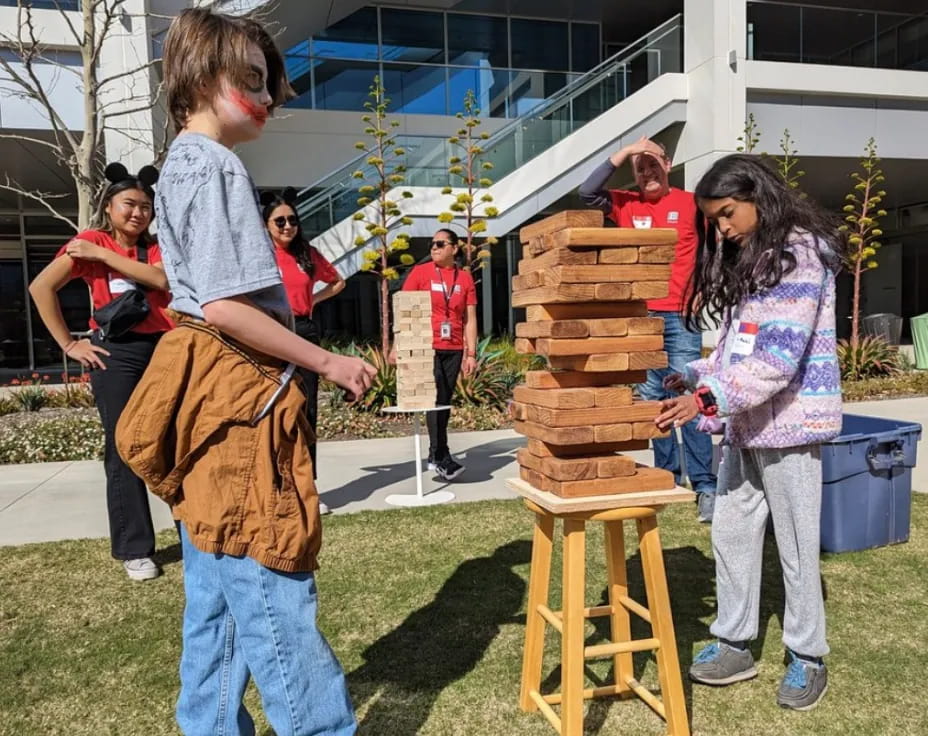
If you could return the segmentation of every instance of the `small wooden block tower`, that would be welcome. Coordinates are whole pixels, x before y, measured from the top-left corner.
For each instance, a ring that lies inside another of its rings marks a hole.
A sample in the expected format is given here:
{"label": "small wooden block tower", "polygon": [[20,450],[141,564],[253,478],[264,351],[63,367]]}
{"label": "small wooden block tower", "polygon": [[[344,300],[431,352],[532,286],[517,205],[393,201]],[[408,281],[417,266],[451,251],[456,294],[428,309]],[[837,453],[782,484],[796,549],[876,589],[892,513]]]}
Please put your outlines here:
{"label": "small wooden block tower", "polygon": [[673,489],[675,485],[671,472],[637,464],[621,452],[648,448],[648,439],[662,435],[653,422],[659,411],[659,402],[633,400],[631,384],[645,381],[647,369],[667,367],[667,357],[663,349],[663,319],[647,317],[646,299],[666,297],[677,236],[675,229],[640,229],[604,228],[601,211],[565,211],[523,228],[520,232],[524,255],[513,278],[512,306],[525,307],[527,321],[516,326],[516,350],[545,356],[553,370],[527,372],[525,384],[516,387],[511,408],[517,431],[529,438],[527,447],[518,451],[521,478],[536,488],[566,497]]}
{"label": "small wooden block tower", "polygon": [[402,409],[423,409],[435,406],[436,394],[433,367],[433,333],[431,321],[431,293],[422,291],[398,291],[393,296],[395,345],[397,366],[397,406]]}

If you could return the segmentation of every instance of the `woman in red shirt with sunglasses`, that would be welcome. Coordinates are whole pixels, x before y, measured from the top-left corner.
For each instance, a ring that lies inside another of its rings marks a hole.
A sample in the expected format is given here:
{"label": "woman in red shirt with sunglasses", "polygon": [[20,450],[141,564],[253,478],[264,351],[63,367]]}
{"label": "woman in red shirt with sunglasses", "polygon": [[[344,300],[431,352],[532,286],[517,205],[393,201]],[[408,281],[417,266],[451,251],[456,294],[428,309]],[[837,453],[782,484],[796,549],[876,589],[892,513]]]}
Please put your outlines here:
{"label": "woman in red shirt with sunglasses", "polygon": [[[345,281],[327,259],[314,247],[309,244],[303,234],[300,221],[293,206],[297,192],[291,187],[278,194],[266,192],[261,199],[263,210],[262,214],[275,247],[275,253],[282,280],[295,318],[295,331],[301,337],[318,345],[321,338],[321,332],[318,325],[312,318],[314,306],[340,293],[345,287]],[[306,416],[315,434],[317,422],[318,373],[300,369],[307,400],[306,405]],[[314,442],[310,447],[314,478],[317,478],[316,461],[316,446]],[[325,504],[320,502],[320,513],[327,513],[329,509]],[[314,292],[317,283],[325,284],[324,288]]]}

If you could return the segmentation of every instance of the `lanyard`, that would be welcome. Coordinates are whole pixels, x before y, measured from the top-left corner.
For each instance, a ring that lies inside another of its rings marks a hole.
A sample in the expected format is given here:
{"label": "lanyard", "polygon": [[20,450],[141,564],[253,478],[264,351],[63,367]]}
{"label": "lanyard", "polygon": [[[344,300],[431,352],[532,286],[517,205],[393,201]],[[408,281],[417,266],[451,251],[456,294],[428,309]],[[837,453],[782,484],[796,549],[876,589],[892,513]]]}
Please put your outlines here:
{"label": "lanyard", "polygon": [[446,288],[441,271],[437,265],[435,267],[439,280],[441,286],[445,304],[446,319],[450,321],[451,320],[450,307],[450,301],[453,295],[458,275],[458,268],[455,264],[452,284],[450,293]]}

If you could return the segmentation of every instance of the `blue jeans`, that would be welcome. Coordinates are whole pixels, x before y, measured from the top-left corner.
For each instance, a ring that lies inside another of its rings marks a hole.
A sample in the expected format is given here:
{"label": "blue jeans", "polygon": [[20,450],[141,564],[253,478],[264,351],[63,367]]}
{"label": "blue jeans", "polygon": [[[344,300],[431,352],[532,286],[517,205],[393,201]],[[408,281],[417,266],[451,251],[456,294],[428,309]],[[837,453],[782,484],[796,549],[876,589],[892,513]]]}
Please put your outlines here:
{"label": "blue jeans", "polygon": [[204,553],[191,544],[186,528],[180,523],[186,600],[183,625],[183,648],[180,666],[181,689],[175,716],[185,736],[254,736],[255,726],[242,700],[250,675],[255,680],[268,721],[278,736],[322,735],[349,736],[356,733],[356,724],[341,665],[315,624],[317,600],[314,576],[310,573],[281,573],[265,567],[250,558]]}
{"label": "blue jeans", "polygon": [[[701,333],[688,331],[685,326],[684,318],[676,312],[651,312],[650,316],[664,318],[664,348],[668,355],[669,368],[648,370],[647,382],[638,386],[639,394],[645,400],[662,400],[676,395],[663,388],[663,378],[672,373],[681,372],[687,363],[697,360],[701,357],[702,339]],[[698,418],[681,427],[686,469],[693,490],[699,493],[715,493],[717,478],[712,472],[712,436],[697,430]],[[653,439],[654,465],[672,472],[679,485],[683,479],[675,430],[671,432],[670,437]]]}

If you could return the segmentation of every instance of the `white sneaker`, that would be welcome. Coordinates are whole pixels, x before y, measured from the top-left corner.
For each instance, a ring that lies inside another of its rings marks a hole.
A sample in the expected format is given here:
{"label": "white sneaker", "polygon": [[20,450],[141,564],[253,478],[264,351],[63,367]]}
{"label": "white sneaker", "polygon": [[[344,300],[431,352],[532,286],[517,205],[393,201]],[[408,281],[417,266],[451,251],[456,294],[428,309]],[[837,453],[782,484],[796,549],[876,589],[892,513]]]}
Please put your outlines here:
{"label": "white sneaker", "polygon": [[332,512],[331,511],[330,508],[324,503],[320,501],[319,504],[319,511],[320,515],[326,515]]}
{"label": "white sneaker", "polygon": [[149,557],[123,561],[124,569],[130,579],[137,581],[144,581],[156,578],[161,575],[162,572],[159,566]]}

